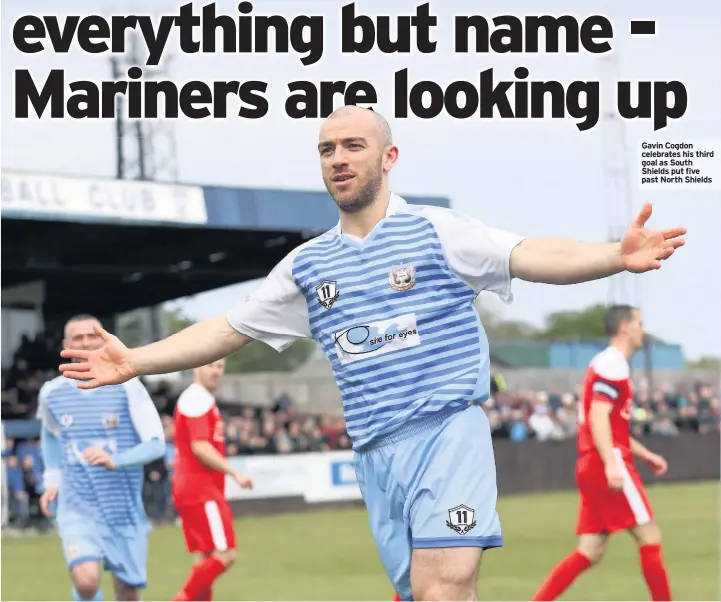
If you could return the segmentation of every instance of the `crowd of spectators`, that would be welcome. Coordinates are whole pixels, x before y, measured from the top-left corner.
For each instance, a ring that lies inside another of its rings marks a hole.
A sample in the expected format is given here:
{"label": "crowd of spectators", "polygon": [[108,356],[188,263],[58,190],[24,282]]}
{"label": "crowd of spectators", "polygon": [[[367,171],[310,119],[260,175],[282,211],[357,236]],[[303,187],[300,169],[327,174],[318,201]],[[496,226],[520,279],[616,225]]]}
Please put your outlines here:
{"label": "crowd of spectators", "polygon": [[[573,391],[562,392],[555,390],[545,391],[518,390],[509,392],[501,376],[494,374],[493,396],[484,404],[489,420],[494,438],[507,438],[517,442],[534,438],[540,440],[560,440],[575,437],[578,423],[578,401],[581,395],[581,385]],[[721,420],[719,392],[708,385],[697,383],[692,385],[675,387],[662,385],[651,390],[642,386],[635,391],[631,425],[634,437],[655,436],[675,436],[684,431],[705,434],[718,431]]]}
{"label": "crowd of spectators", "polygon": [[[351,443],[342,417],[309,414],[299,411],[289,396],[283,394],[270,409],[218,399],[226,427],[227,452],[229,456],[280,454],[351,449]],[[537,391],[509,389],[500,373],[492,376],[492,396],[483,406],[489,418],[493,437],[520,442],[532,439],[545,441],[561,440],[574,437],[577,429],[580,386],[574,391]],[[702,383],[682,387],[662,386],[649,390],[639,386],[636,394],[631,426],[634,436],[677,436],[682,430],[703,434],[718,432],[721,419],[718,391]],[[34,341],[23,339],[10,369],[2,372],[2,420],[33,418],[37,407],[37,394],[42,383],[56,375],[58,341],[46,338]],[[5,459],[9,505],[12,522],[19,527],[33,526],[44,529],[48,522],[40,515],[38,502],[42,485],[42,462],[38,440],[8,441],[2,452]],[[149,515],[155,521],[173,520],[169,485],[174,454],[172,416],[177,398],[166,385],[149,389],[163,421],[168,444],[166,457],[147,466],[145,470],[145,496]]]}

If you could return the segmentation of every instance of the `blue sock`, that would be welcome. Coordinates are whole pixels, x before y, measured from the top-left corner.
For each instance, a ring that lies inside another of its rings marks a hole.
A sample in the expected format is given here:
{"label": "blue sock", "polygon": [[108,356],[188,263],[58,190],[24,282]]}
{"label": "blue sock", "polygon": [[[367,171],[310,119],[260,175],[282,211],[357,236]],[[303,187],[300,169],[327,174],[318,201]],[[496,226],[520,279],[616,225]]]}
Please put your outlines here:
{"label": "blue sock", "polygon": [[80,596],[74,586],[72,590],[73,600],[80,602],[88,601],[99,602],[103,601],[103,597],[101,588],[99,587],[95,595],[91,598],[84,598]]}

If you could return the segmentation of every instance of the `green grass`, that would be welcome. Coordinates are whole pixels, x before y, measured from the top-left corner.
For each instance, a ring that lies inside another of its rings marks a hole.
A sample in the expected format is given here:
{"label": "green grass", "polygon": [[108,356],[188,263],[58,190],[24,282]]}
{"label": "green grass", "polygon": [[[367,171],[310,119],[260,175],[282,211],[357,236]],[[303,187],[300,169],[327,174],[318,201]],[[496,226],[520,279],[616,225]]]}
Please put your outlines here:
{"label": "green grass", "polygon": [[[352,509],[267,517],[250,517],[237,520],[238,562],[217,584],[213,594],[216,600],[390,600],[393,593],[380,564],[371,536],[364,509]],[[499,506],[506,547],[486,552],[479,582],[481,600],[528,600],[556,561],[575,547],[574,529],[577,500],[575,493],[500,498]],[[652,487],[648,491],[664,536],[664,553],[670,576],[673,595],[676,600],[719,600],[719,483],[698,483]],[[56,534],[23,539],[2,540],[2,600],[70,600],[70,583]],[[650,599],[641,575],[636,548],[629,535],[619,534],[612,538],[604,564],[581,576],[565,596],[566,600],[646,600]],[[193,562],[185,550],[182,536],[177,526],[155,529],[150,540],[149,587],[144,594],[144,600],[170,600],[184,580]],[[103,584],[105,599],[113,599],[110,582],[106,574]]]}

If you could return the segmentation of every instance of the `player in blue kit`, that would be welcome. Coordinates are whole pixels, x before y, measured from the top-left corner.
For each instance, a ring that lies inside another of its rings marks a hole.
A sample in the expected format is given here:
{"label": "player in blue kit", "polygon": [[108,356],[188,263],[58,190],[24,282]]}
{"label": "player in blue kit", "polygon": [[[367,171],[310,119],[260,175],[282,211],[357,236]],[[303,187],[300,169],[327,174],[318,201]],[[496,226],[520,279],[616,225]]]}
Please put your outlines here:
{"label": "player in blue kit", "polygon": [[[147,536],[151,529],[142,503],[143,465],[165,454],[165,441],[161,420],[147,391],[137,379],[130,379],[125,383],[94,390],[81,389],[76,381],[60,376],[42,386],[39,396],[38,418],[42,421],[41,444],[44,466],[44,492],[41,498],[42,511],[48,516],[53,515],[50,506],[57,499],[57,524],[73,585],[73,600],[103,600],[100,584],[100,562],[112,573],[116,600],[140,600],[141,590],[146,587]],[[80,315],[69,320],[65,327],[64,348],[86,352],[98,348],[103,342],[94,331],[102,326],[90,315]]]}
{"label": "player in blue kit", "polygon": [[79,362],[60,366],[66,377],[89,380],[78,387],[90,388],[119,383],[140,375],[170,372],[205,365],[230,354],[257,339],[281,351],[300,338],[314,338],[326,352],[342,395],[347,428],[354,444],[356,473],[382,563],[402,599],[443,600],[475,600],[477,575],[483,550],[504,544],[496,506],[496,473],[489,425],[482,408],[468,401],[487,399],[489,392],[489,344],[473,302],[481,291],[491,291],[510,302],[512,278],[556,284],[570,284],[606,277],[625,270],[639,272],[656,269],[683,243],[684,228],[653,232],[644,226],[652,210],[647,204],[619,243],[591,244],[559,239],[528,239],[443,208],[410,205],[390,191],[389,174],[399,156],[386,121],[378,113],[356,107],[343,107],[322,125],[318,147],[324,183],[339,209],[340,219],[334,228],[290,251],[252,295],[224,316],[205,320],[163,341],[129,351],[117,338],[99,330],[105,346],[95,351],[65,351],[62,356]]}

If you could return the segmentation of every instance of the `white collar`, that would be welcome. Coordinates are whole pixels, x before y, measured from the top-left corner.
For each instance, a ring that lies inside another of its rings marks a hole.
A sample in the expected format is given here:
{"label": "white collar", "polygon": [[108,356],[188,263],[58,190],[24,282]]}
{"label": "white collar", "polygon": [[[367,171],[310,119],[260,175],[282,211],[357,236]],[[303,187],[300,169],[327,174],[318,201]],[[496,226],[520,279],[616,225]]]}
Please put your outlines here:
{"label": "white collar", "polygon": [[[401,197],[392,192],[391,191],[385,218],[383,219],[387,218],[396,213],[402,208],[406,206],[407,202]],[[339,219],[334,229],[334,233],[338,236],[342,235],[341,223]]]}

